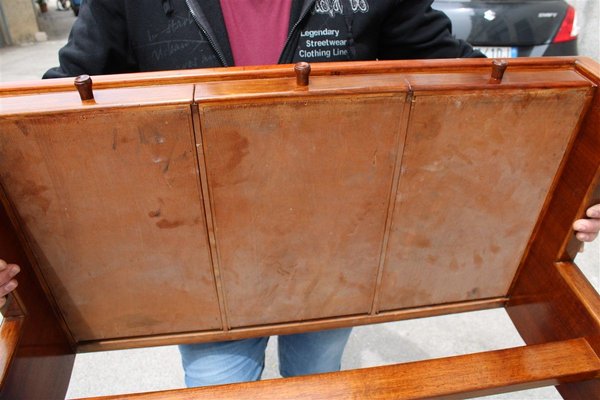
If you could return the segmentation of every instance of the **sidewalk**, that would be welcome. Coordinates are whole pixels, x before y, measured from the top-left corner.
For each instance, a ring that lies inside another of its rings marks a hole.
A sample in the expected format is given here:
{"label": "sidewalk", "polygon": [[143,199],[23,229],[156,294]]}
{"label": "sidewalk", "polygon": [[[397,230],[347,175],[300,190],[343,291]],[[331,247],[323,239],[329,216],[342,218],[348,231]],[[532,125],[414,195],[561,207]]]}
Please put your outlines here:
{"label": "sidewalk", "polygon": [[76,18],[72,10],[70,9],[62,9],[58,6],[58,2],[55,0],[49,0],[47,13],[38,13],[38,24],[41,31],[45,32],[51,41],[60,40],[66,41],[72,25]]}

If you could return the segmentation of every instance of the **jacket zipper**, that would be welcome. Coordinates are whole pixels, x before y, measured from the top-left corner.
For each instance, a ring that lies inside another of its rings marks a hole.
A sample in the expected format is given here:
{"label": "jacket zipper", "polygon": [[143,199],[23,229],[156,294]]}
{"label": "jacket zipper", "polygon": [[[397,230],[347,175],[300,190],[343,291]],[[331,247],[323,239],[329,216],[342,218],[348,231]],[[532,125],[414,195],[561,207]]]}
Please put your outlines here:
{"label": "jacket zipper", "polygon": [[310,6],[306,7],[306,8],[299,18],[292,27],[283,47],[282,53],[279,59],[278,63],[282,63],[281,57],[285,52],[288,45],[297,28],[302,21],[306,16],[312,7],[312,3]]}
{"label": "jacket zipper", "polygon": [[201,23],[197,15],[190,4],[190,1],[194,0],[186,0],[186,4],[191,14],[199,28],[207,39],[209,43],[217,55],[218,58],[221,62],[224,67],[227,67],[228,65],[223,55],[215,43],[214,39],[210,36],[205,28]]}

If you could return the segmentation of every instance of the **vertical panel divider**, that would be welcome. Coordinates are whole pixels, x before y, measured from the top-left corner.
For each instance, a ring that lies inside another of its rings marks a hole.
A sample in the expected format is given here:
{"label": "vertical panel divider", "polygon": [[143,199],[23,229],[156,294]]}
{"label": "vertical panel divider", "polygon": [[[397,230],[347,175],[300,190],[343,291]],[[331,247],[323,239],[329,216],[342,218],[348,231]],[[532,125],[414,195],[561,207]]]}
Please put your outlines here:
{"label": "vertical panel divider", "polygon": [[191,106],[193,133],[193,140],[196,150],[196,158],[199,174],[199,184],[203,200],[203,208],[205,215],[210,252],[214,278],[221,317],[222,330],[226,332],[230,329],[224,286],[221,273],[217,246],[216,241],[214,217],[211,197],[208,185],[208,178],[206,162],[204,151],[205,146],[202,134],[200,113],[199,106],[195,101],[195,95]]}
{"label": "vertical panel divider", "polygon": [[394,212],[396,200],[396,195],[399,184],[402,161],[407,138],[409,125],[414,101],[414,94],[410,82],[406,81],[407,87],[406,98],[397,130],[396,157],[388,202],[388,208],[380,254],[375,287],[371,309],[369,314],[374,315],[378,314],[380,310],[380,289],[384,266],[385,264],[389,238],[392,226],[392,220]]}

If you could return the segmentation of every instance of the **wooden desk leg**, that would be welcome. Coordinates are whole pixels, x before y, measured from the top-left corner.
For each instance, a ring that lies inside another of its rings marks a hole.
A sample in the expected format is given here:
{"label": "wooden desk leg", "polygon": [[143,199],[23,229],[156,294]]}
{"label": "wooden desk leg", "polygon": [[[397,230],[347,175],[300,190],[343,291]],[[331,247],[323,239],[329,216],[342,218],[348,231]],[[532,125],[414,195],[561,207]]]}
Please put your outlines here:
{"label": "wooden desk leg", "polygon": [[[560,181],[554,189],[534,235],[531,247],[524,258],[519,272],[510,291],[507,312],[527,344],[536,344],[582,337],[586,338],[596,354],[600,354],[600,302],[595,291],[576,265],[572,263],[580,244],[575,240],[571,225],[575,219],[582,217],[587,207],[600,201],[600,136],[598,130],[600,123],[600,91],[596,89],[587,116],[582,122],[580,133],[573,144],[572,150],[562,169]],[[600,378],[556,387],[565,399],[600,399]],[[600,85],[600,79],[594,63],[582,58],[577,63],[579,72]]]}
{"label": "wooden desk leg", "polygon": [[[21,301],[19,308],[24,315],[20,316],[6,316],[0,339],[0,358],[8,358],[5,375],[1,377],[0,399],[64,399],[68,387],[75,356],[73,349],[63,328],[39,282],[26,255],[26,250],[20,242],[6,211],[4,206],[0,204],[0,257],[8,262],[20,264],[21,270],[18,278],[17,298]],[[13,306],[11,313],[15,314]]]}
{"label": "wooden desk leg", "polygon": [[[531,263],[528,272],[536,271],[539,273],[527,274],[523,273],[514,294],[507,307],[507,312],[526,343],[531,344],[543,343],[585,336],[595,353],[600,355],[600,303],[594,289],[574,263],[559,263],[547,265]],[[559,385],[557,389],[565,399],[600,399],[600,378],[586,381]]]}

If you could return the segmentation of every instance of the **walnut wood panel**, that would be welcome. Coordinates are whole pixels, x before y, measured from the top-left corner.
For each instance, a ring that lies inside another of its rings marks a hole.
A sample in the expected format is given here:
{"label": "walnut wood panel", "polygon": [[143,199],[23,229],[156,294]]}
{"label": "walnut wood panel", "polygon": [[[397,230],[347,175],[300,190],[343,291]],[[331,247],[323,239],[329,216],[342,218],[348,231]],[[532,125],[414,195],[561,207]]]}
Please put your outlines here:
{"label": "walnut wood panel", "polygon": [[558,90],[553,89],[495,93],[485,92],[465,93],[461,95],[421,95],[416,91],[403,161],[385,267],[383,273],[380,308],[385,310],[479,298],[496,297],[507,293],[541,209],[577,123],[581,117],[590,88]]}
{"label": "walnut wood panel", "polygon": [[283,101],[237,102],[232,105],[200,105],[203,146],[214,217],[219,266],[222,275],[229,322],[232,327],[368,313],[372,305],[396,160],[403,136],[400,131],[406,93],[394,95],[291,99]]}
{"label": "walnut wood panel", "polygon": [[94,109],[83,109],[76,113],[5,118],[1,120],[0,151],[0,177],[9,197],[16,206],[18,217],[40,264],[41,272],[46,280],[70,330],[77,341],[196,330],[219,329],[221,325],[204,218],[189,104],[176,106]]}
{"label": "walnut wood panel", "polygon": [[[534,344],[577,337],[586,337],[593,349],[600,355],[600,305],[598,295],[575,265],[569,262],[575,257],[577,245],[571,227],[572,221],[583,216],[586,206],[600,202],[600,92],[595,88],[593,101],[579,130],[579,134],[559,175],[550,200],[541,216],[529,250],[522,264],[510,294],[511,299],[507,306],[508,313],[526,343]],[[585,399],[600,398],[600,380],[559,386],[558,390],[566,399]],[[587,62],[579,66],[581,73],[594,81],[596,85],[600,84],[600,66],[596,63]],[[558,259],[567,262],[555,264]]]}
{"label": "walnut wood panel", "polygon": [[159,392],[116,397],[110,396],[100,399],[146,399],[150,400],[173,399],[232,399],[407,399],[462,399],[478,396],[483,396],[550,385],[559,383],[596,378],[600,375],[600,360],[584,339],[516,348],[395,365],[284,379],[193,389]]}

